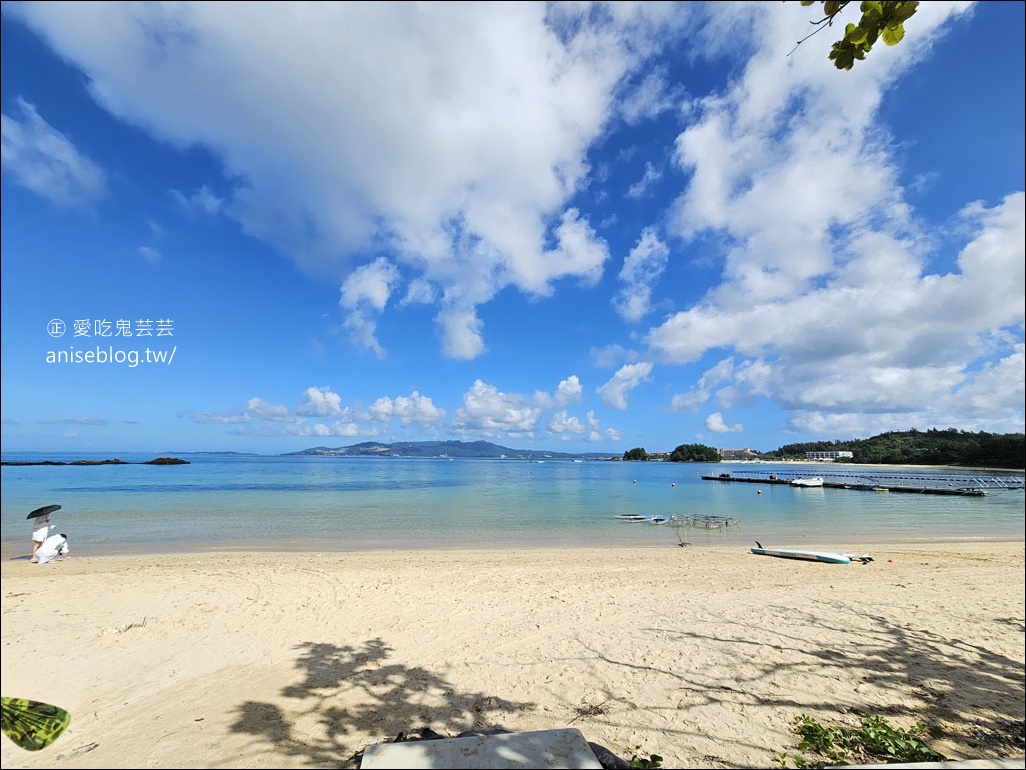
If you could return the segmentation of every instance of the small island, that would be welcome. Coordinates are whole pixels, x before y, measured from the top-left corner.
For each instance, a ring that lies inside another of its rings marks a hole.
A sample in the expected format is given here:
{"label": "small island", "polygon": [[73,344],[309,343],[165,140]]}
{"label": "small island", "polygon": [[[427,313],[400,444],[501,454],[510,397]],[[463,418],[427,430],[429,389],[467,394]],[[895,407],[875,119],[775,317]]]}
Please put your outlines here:
{"label": "small island", "polygon": [[7,466],[81,466],[108,465],[141,464],[156,465],[176,465],[189,464],[190,461],[172,457],[159,457],[151,460],[139,462],[130,462],[115,458],[100,460],[77,460],[68,462],[47,460],[43,461],[2,461],[0,465]]}

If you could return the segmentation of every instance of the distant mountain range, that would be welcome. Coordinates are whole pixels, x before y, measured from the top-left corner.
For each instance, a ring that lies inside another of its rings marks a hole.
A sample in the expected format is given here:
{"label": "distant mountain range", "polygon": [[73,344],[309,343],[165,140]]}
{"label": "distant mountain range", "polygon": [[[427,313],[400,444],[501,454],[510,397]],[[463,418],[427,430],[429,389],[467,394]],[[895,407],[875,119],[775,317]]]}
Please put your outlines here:
{"label": "distant mountain range", "polygon": [[399,442],[388,444],[369,442],[334,448],[321,446],[284,454],[291,455],[318,456],[419,458],[469,458],[531,460],[554,459],[620,459],[615,455],[600,453],[567,453],[539,450],[525,450],[509,448],[484,441],[469,442],[455,441],[424,441],[420,442]]}

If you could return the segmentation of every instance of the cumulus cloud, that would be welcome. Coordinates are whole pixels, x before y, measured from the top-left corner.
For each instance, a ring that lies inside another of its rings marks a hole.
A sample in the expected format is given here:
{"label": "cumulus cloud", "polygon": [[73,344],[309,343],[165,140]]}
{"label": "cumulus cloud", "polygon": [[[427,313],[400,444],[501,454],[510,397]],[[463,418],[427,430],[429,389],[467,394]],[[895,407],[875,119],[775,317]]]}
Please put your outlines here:
{"label": "cumulus cloud", "polygon": [[506,393],[478,379],[464,395],[462,406],[455,411],[452,422],[453,429],[460,433],[472,432],[484,436],[496,436],[500,434],[532,438],[542,411],[521,394]]}
{"label": "cumulus cloud", "polygon": [[380,257],[372,262],[355,269],[344,282],[341,287],[340,305],[345,311],[344,327],[348,330],[354,343],[373,351],[380,357],[384,357],[384,351],[376,337],[376,316],[383,311],[399,278],[399,272],[396,266],[386,258]]}
{"label": "cumulus cloud", "polygon": [[722,414],[718,412],[714,412],[707,416],[705,423],[705,427],[712,432],[717,433],[742,432],[744,428],[742,424],[735,424],[729,427],[724,421]]}
{"label": "cumulus cloud", "polygon": [[[444,9],[413,3],[253,4],[240,16],[231,5],[189,2],[173,4],[28,4],[10,9],[85,74],[95,100],[114,115],[178,147],[200,146],[212,152],[236,186],[221,198],[203,190],[178,197],[193,208],[222,211],[250,234],[273,244],[314,275],[344,277],[364,263],[369,249],[387,249],[418,289],[406,296],[426,302],[437,290],[443,351],[458,360],[476,357],[486,350],[475,309],[509,286],[535,297],[551,294],[554,280],[570,278],[592,285],[600,278],[609,249],[570,201],[586,182],[589,149],[616,113],[617,88],[639,72],[667,35],[687,23],[688,11],[652,3],[590,7],[573,4],[455,4]],[[371,313],[346,307],[346,327],[360,344],[381,353]],[[654,114],[666,106],[658,80],[645,78],[636,85],[633,115]],[[69,157],[63,172],[85,189],[89,166],[78,159],[76,176]],[[281,141],[301,132],[302,142]]]}
{"label": "cumulus cloud", "polygon": [[539,391],[535,393],[534,403],[541,408],[559,408],[581,400],[583,395],[583,389],[578,375],[571,375],[559,383],[555,392],[550,394]]}
{"label": "cumulus cloud", "polygon": [[288,435],[298,436],[328,438],[333,437],[342,437],[349,438],[373,435],[373,433],[364,430],[353,421],[338,420],[330,423],[315,423],[311,424],[299,423],[288,426],[285,431]]}
{"label": "cumulus cloud", "polygon": [[380,422],[387,422],[394,418],[405,424],[414,424],[420,426],[437,426],[443,422],[446,414],[445,410],[435,405],[430,397],[422,396],[417,390],[411,392],[410,396],[399,396],[395,398],[383,397],[376,400],[369,409],[371,419]]}
{"label": "cumulus cloud", "polygon": [[561,410],[552,415],[549,419],[547,426],[550,433],[558,435],[566,433],[575,434],[582,434],[589,431],[588,426],[583,423],[578,417],[569,415],[566,410]]}
{"label": "cumulus cloud", "polygon": [[67,136],[56,129],[39,115],[34,105],[18,97],[16,103],[21,119],[4,114],[0,116],[0,154],[3,170],[11,175],[18,184],[60,206],[73,207],[91,203],[101,198],[106,192],[106,174],[98,165],[81,153]]}
{"label": "cumulus cloud", "polygon": [[596,390],[606,404],[617,409],[627,409],[627,394],[648,379],[653,367],[648,361],[635,364],[629,364],[620,368],[609,381]]}
{"label": "cumulus cloud", "polygon": [[288,408],[282,405],[273,405],[257,397],[253,397],[247,402],[246,409],[246,413],[257,419],[276,421],[285,421],[290,419]]}
{"label": "cumulus cloud", "polygon": [[930,273],[930,238],[922,232],[903,196],[898,170],[877,116],[884,89],[917,57],[949,16],[963,12],[967,5],[921,6],[918,40],[889,49],[887,66],[866,62],[840,81],[814,49],[799,57],[780,57],[775,43],[785,36],[783,16],[751,7],[725,9],[736,24],[766,30],[752,39],[766,47],[753,56],[740,78],[724,93],[692,101],[693,120],[676,140],[676,161],[690,179],[673,210],[669,229],[686,243],[714,233],[722,242],[722,282],[688,308],[671,315],[645,335],[652,360],[671,365],[693,364],[718,348],[735,353],[732,369],[712,370],[691,391],[673,396],[671,410],[692,410],[712,396],[713,379],[724,384],[717,396],[733,403],[761,394],[793,413],[793,424],[806,427],[855,422],[855,415],[934,415],[933,423],[972,381],[981,362],[1010,354],[1009,344],[1020,338],[1023,324],[1024,201],[1019,191],[995,205],[970,204],[961,215],[970,233],[953,273]]}
{"label": "cumulus cloud", "polygon": [[296,415],[302,417],[331,417],[341,414],[341,396],[333,392],[330,387],[308,387],[304,393],[304,400],[295,410]]}

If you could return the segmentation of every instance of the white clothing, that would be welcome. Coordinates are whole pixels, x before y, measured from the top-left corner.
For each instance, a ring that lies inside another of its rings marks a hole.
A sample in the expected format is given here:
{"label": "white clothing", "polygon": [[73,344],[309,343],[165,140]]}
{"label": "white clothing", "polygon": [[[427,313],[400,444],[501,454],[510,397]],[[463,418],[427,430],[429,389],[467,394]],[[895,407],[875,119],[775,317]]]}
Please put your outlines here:
{"label": "white clothing", "polygon": [[39,564],[43,564],[55,559],[58,555],[65,556],[70,550],[67,542],[67,538],[62,534],[56,534],[47,538],[37,550],[35,555]]}
{"label": "white clothing", "polygon": [[49,535],[50,524],[49,514],[35,518],[33,522],[33,531],[32,538],[33,542],[41,543],[46,540]]}

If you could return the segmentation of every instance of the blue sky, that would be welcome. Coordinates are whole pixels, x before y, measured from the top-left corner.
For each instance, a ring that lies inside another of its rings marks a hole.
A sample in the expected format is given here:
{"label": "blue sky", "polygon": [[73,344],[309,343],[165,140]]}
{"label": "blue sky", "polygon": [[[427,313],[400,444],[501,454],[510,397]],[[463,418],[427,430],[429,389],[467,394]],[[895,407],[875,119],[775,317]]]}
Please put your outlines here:
{"label": "blue sky", "polygon": [[291,451],[316,445],[454,439],[572,452],[666,451],[686,442],[766,451],[794,442],[862,438],[890,430],[945,428],[1006,433],[1024,431],[1024,3],[922,3],[897,47],[879,46],[847,73],[826,59],[839,25],[803,41],[817,12],[796,2],[555,4],[4,3],[2,22],[2,444],[4,451]]}

